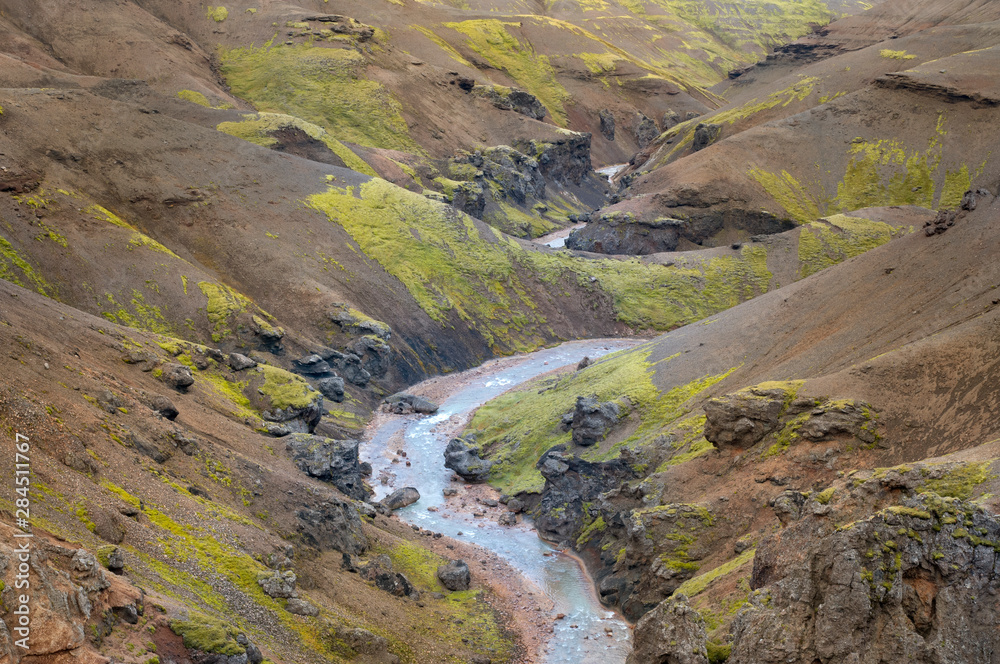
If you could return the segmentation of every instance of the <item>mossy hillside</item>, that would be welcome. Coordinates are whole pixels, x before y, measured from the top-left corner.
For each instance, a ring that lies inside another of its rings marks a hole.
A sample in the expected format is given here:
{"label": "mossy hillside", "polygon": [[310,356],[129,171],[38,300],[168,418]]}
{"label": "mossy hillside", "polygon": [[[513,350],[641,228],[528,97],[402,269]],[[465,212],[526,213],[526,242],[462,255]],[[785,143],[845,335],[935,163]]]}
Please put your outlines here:
{"label": "mossy hillside", "polygon": [[450,44],[438,35],[428,28],[424,26],[412,25],[411,28],[423,34],[440,48],[452,59],[459,64],[469,67],[474,66],[466,59]]}
{"label": "mossy hillside", "polygon": [[286,114],[260,112],[251,114],[245,114],[240,122],[222,122],[216,128],[220,131],[264,147],[273,147],[278,142],[271,134],[283,129],[292,128],[301,130],[311,138],[321,142],[340,158],[349,169],[373,177],[379,176],[372,167],[345,145],[320,126]]}
{"label": "mossy hillside", "polygon": [[367,60],[356,51],[303,44],[294,46],[274,45],[270,42],[259,48],[249,47],[221,51],[221,71],[234,94],[253,103],[257,110],[291,115],[322,127],[336,139],[367,146],[393,149],[418,154],[423,152],[409,135],[406,122],[402,117],[400,103],[379,83],[365,79],[362,74]]}
{"label": "mossy hillside", "polygon": [[28,261],[23,258],[15,247],[7,238],[0,236],[0,278],[36,292],[47,297],[56,297],[57,289],[44,278]]}
{"label": "mossy hillside", "polygon": [[186,648],[207,653],[231,656],[244,654],[247,650],[236,641],[237,631],[230,626],[220,621],[202,614],[194,613],[186,620],[172,620],[169,624],[171,630],[177,635],[182,637]]}
{"label": "mossy hillside", "polygon": [[232,335],[232,319],[253,308],[253,304],[247,297],[225,285],[213,282],[202,281],[197,283],[202,293],[206,298],[206,315],[212,328],[212,339],[216,342],[222,341]]}
{"label": "mossy hillside", "polygon": [[[920,492],[931,492],[943,497],[956,498],[962,500],[970,500],[973,496],[977,487],[987,481],[996,477],[991,471],[992,462],[972,462],[959,465],[951,469],[938,479],[927,479],[920,488]],[[925,468],[923,473],[927,474],[930,470]]]}
{"label": "mossy hillside", "polygon": [[530,44],[523,43],[511,34],[506,28],[520,24],[491,19],[476,19],[466,21],[445,23],[444,26],[466,35],[468,46],[481,56],[494,67],[507,73],[521,88],[537,97],[548,111],[557,125],[566,127],[568,120],[564,105],[570,100],[570,95],[558,81],[555,72],[548,57],[538,54]]}
{"label": "mossy hillside", "polygon": [[281,409],[300,409],[305,408],[320,398],[320,394],[316,391],[302,378],[283,369],[267,365],[259,365],[257,368],[265,380],[258,388],[260,392],[269,397],[271,407]]}
{"label": "mossy hillside", "polygon": [[839,214],[802,226],[799,237],[798,253],[800,276],[806,277],[831,266],[887,243],[895,236],[907,232],[903,230],[898,230],[886,223]]}
{"label": "mossy hillside", "polygon": [[596,460],[617,457],[623,446],[634,447],[653,439],[672,423],[690,412],[690,400],[724,378],[728,374],[706,376],[662,393],[652,382],[652,372],[672,358],[650,363],[651,344],[638,349],[614,354],[582,370],[562,377],[540,394],[534,385],[510,391],[483,405],[470,421],[469,431],[475,432],[488,457],[497,461],[489,482],[506,493],[540,490],[545,482],[534,466],[544,452],[557,445],[571,443],[571,433],[559,431],[562,416],[574,409],[577,397],[595,395],[600,402],[627,398],[640,421],[638,428],[629,438],[603,453],[596,447],[583,456]]}
{"label": "mossy hillside", "polygon": [[564,252],[532,252],[494,230],[480,231],[469,217],[447,206],[380,180],[371,180],[356,188],[332,188],[308,198],[306,203],[343,227],[366,254],[402,282],[421,308],[433,319],[447,328],[461,321],[479,332],[496,353],[531,349],[543,343],[547,321],[539,311],[535,293],[556,291],[553,285],[572,284],[577,289],[610,295],[617,319],[635,329],[666,330],[704,318],[767,291],[772,276],[767,268],[765,248],[746,245],[738,255],[703,260],[681,257],[671,267],[641,260],[581,259]]}
{"label": "mossy hillside", "polygon": [[754,166],[747,170],[749,174],[777,204],[784,208],[790,217],[804,224],[834,212],[846,212],[863,208],[899,205],[914,205],[931,209],[954,208],[959,205],[962,195],[985,168],[985,161],[971,174],[968,164],[958,164],[941,174],[944,146],[948,134],[945,117],[942,113],[925,150],[911,148],[899,139],[874,139],[855,138],[847,152],[847,162],[843,176],[837,185],[836,197],[828,198],[819,182],[803,183],[786,170],[776,174]]}
{"label": "mossy hillside", "polygon": [[690,598],[694,598],[705,590],[716,580],[742,570],[748,565],[752,564],[757,548],[752,548],[747,550],[730,560],[686,581],[674,591],[674,596],[684,594]]}
{"label": "mossy hillside", "polygon": [[506,661],[513,653],[514,645],[495,612],[484,600],[480,590],[450,592],[442,585],[437,577],[437,568],[450,562],[438,554],[401,539],[392,546],[376,547],[372,553],[388,555],[392,561],[394,570],[400,572],[423,593],[444,592],[445,598],[434,605],[442,610],[444,615],[435,619],[433,624],[425,626],[434,630],[438,640],[457,648],[467,647],[496,661]]}

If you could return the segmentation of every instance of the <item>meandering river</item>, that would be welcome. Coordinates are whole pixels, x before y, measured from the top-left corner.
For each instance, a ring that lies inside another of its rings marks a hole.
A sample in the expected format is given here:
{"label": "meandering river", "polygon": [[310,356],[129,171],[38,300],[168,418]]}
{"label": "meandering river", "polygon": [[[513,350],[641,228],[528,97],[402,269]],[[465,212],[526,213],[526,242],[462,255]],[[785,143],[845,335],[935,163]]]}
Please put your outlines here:
{"label": "meandering river", "polygon": [[[480,405],[519,384],[554,369],[576,363],[585,356],[593,358],[634,345],[630,340],[592,340],[564,344],[472,370],[453,383],[459,386],[444,399],[438,412],[433,416],[402,415],[384,419],[362,447],[362,458],[372,463],[375,478],[384,470],[396,476],[390,487],[375,483],[376,498],[380,499],[396,488],[412,486],[419,490],[422,498],[416,503],[395,513],[405,521],[491,550],[512,564],[546,593],[555,605],[554,612],[565,614],[565,618],[558,620],[545,652],[545,664],[623,664],[630,649],[630,630],[624,621],[599,603],[591,580],[575,558],[561,553],[539,538],[528,522],[509,527],[484,518],[474,518],[469,513],[453,511],[441,492],[447,487],[461,486],[451,481],[452,472],[443,466],[443,453],[454,426],[441,426],[457,417],[464,420]],[[402,448],[413,462],[412,466],[391,462],[395,450]]]}

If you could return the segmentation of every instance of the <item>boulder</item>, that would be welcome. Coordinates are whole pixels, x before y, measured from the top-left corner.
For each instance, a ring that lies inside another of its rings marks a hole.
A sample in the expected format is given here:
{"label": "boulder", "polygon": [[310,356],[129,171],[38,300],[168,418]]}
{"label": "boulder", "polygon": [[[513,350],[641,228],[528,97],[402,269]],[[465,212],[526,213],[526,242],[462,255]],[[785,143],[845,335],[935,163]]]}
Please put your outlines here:
{"label": "boulder", "polygon": [[231,353],[228,357],[228,365],[235,371],[240,371],[252,368],[257,366],[257,362],[254,360],[244,355],[237,353]]}
{"label": "boulder", "polygon": [[359,628],[338,628],[336,632],[337,639],[344,642],[353,650],[363,655],[378,658],[372,661],[384,662],[386,664],[398,664],[399,658],[388,652],[389,644],[385,637],[378,636],[367,630]]}
{"label": "boulder", "polygon": [[300,373],[307,375],[321,375],[331,373],[331,366],[318,354],[310,354],[293,361],[294,368]]}
{"label": "boulder", "polygon": [[468,439],[455,438],[450,441],[444,452],[445,462],[445,467],[450,469],[467,481],[476,482],[483,482],[487,480],[491,469],[496,462],[492,460],[484,460],[480,458],[480,448],[471,444],[472,440]]}
{"label": "boulder", "polygon": [[294,433],[286,437],[286,448],[299,469],[316,478],[331,483],[344,494],[356,500],[362,500],[369,497],[364,485],[358,456],[359,442],[355,440],[336,440],[308,434]]}
{"label": "boulder", "polygon": [[396,510],[414,503],[418,501],[420,497],[418,490],[413,487],[404,487],[395,491],[381,501],[382,505],[391,510]]}
{"label": "boulder", "polygon": [[297,577],[293,571],[288,570],[283,572],[275,571],[272,573],[264,573],[257,576],[257,583],[265,594],[273,598],[281,598],[288,599],[296,596],[296,591],[295,589]]}
{"label": "boulder", "polygon": [[289,613],[311,617],[319,616],[320,611],[316,606],[304,600],[297,598],[293,598],[288,600],[285,608]]}
{"label": "boulder", "polygon": [[455,591],[461,591],[468,590],[471,582],[471,574],[468,566],[463,560],[454,560],[445,565],[439,566],[437,570],[437,577],[448,590]]}
{"label": "boulder", "polygon": [[498,524],[505,526],[512,526],[517,524],[517,516],[516,512],[512,511],[507,511],[501,515],[498,519]]}
{"label": "boulder", "polygon": [[708,664],[709,660],[706,645],[706,629],[704,620],[696,610],[689,606],[687,596],[680,595],[663,601],[652,610],[646,613],[635,626],[633,637],[633,649],[627,659],[625,664],[646,664],[654,662],[668,662],[672,664]]}
{"label": "boulder", "polygon": [[414,412],[422,414],[432,414],[438,411],[439,407],[438,405],[422,397],[406,393],[398,393],[385,398],[385,403],[388,404],[390,412],[401,414],[409,412]]}
{"label": "boulder", "polygon": [[314,509],[302,509],[297,514],[297,529],[305,543],[321,550],[333,550],[354,555],[359,555],[368,549],[369,544],[362,527],[361,519],[357,510],[351,503],[337,499],[331,499]]}
{"label": "boulder", "polygon": [[692,151],[697,152],[707,147],[716,141],[721,133],[723,127],[719,124],[711,123],[700,123],[696,126],[692,146]]}
{"label": "boulder", "polygon": [[706,417],[704,437],[719,448],[728,447],[750,448],[778,427],[779,421],[785,410],[788,391],[782,388],[763,389],[751,387],[732,394],[708,400],[704,406]]}
{"label": "boulder", "polygon": [[606,402],[600,403],[593,397],[584,397],[580,396],[577,400],[570,427],[573,433],[572,440],[574,444],[582,446],[591,446],[604,439],[611,428],[616,425],[622,416],[621,406],[616,402]]}
{"label": "boulder", "polygon": [[190,369],[182,364],[172,363],[163,365],[160,378],[164,383],[180,392],[185,392],[187,388],[194,383],[194,378]]}
{"label": "boulder", "polygon": [[530,93],[514,88],[492,85],[474,85],[470,91],[473,95],[486,99],[497,108],[503,110],[511,110],[537,120],[544,118],[546,114],[546,109],[539,99]]}
{"label": "boulder", "polygon": [[167,397],[160,395],[152,395],[149,400],[149,405],[152,410],[162,417],[168,420],[173,420],[178,416],[179,412],[175,405]]}
{"label": "boulder", "polygon": [[680,123],[681,119],[680,115],[671,109],[667,109],[663,114],[661,121],[661,126],[664,131],[668,130]]}
{"label": "boulder", "polygon": [[317,384],[318,390],[327,398],[337,403],[343,402],[345,398],[345,383],[343,378],[339,377],[330,377],[320,379]]}

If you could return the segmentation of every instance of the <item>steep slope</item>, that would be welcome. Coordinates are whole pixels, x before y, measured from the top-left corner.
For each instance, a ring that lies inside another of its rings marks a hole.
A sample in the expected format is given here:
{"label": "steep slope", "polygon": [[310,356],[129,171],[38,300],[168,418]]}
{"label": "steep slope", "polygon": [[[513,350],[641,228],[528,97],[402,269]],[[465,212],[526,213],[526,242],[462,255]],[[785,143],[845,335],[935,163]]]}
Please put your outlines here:
{"label": "steep slope", "polygon": [[[622,177],[632,184],[622,201],[591,217],[596,221],[577,234],[568,246],[623,253],[723,244],[755,234],[781,231],[784,224],[808,222],[822,215],[874,205],[915,204],[935,208],[953,208],[976,177],[993,178],[992,145],[981,128],[993,120],[991,49],[996,45],[995,14],[975,3],[962,3],[962,7],[893,4],[832,24],[824,37],[802,40],[788,50],[788,58],[750,68],[724,89],[731,101],[725,108],[671,128],[637,158],[634,171]],[[676,219],[674,237],[657,230],[662,219]],[[870,43],[859,43],[856,35],[872,35]],[[622,232],[620,219],[636,223]]]}

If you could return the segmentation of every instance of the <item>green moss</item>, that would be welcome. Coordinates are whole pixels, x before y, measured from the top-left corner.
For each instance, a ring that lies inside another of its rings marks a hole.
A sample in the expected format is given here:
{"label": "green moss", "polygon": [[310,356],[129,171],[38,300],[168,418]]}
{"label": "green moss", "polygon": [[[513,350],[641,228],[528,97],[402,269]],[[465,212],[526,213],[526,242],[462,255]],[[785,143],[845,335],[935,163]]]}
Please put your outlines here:
{"label": "green moss", "polygon": [[217,125],[217,130],[264,147],[272,147],[278,142],[270,135],[283,129],[293,128],[301,130],[311,138],[321,142],[339,157],[349,169],[373,177],[379,177],[374,169],[345,145],[320,126],[293,116],[279,113],[258,112],[244,115],[241,122],[224,122]]}
{"label": "green moss", "polygon": [[957,171],[947,170],[944,182],[938,203],[938,209],[955,209],[959,207],[963,196],[965,192],[971,190],[971,177],[967,165],[963,164]]}
{"label": "green moss", "polygon": [[727,661],[732,652],[732,644],[728,643],[720,644],[709,640],[706,645],[708,660],[709,664],[721,664]]}
{"label": "green moss", "polygon": [[783,207],[791,218],[801,223],[808,223],[822,216],[819,205],[802,185],[791,174],[784,170],[779,174],[773,174],[758,168],[751,168],[749,174],[760,185],[774,201]]}
{"label": "green moss", "polygon": [[83,503],[79,503],[75,506],[74,513],[80,521],[89,531],[94,532],[96,531],[96,524],[90,519],[88,511]]}
{"label": "green moss", "polygon": [[206,312],[209,321],[213,328],[212,339],[217,342],[226,338],[232,333],[229,327],[231,318],[245,311],[252,306],[251,300],[223,284],[201,281],[197,285],[207,299]]}
{"label": "green moss", "polygon": [[831,501],[836,490],[836,488],[831,486],[823,491],[815,495],[815,500],[821,504],[826,505]]}
{"label": "green moss", "polygon": [[594,535],[601,533],[606,529],[607,525],[601,514],[584,528],[577,539],[576,546],[581,547],[587,543]]}
{"label": "green moss", "polygon": [[932,492],[944,497],[951,497],[966,500],[971,499],[977,486],[997,476],[990,474],[991,461],[979,463],[966,463],[948,471],[941,479],[927,480],[919,490],[923,492]]}
{"label": "green moss", "polygon": [[701,593],[713,582],[717,579],[730,574],[736,571],[753,560],[756,549],[752,548],[744,552],[735,558],[706,572],[686,581],[675,590],[675,594],[682,594],[693,597]]}
{"label": "green moss", "polygon": [[192,614],[188,620],[173,620],[169,622],[170,629],[176,634],[183,638],[184,646],[189,649],[203,652],[230,656],[245,654],[245,648],[239,645],[235,639],[237,632],[230,626],[220,621],[201,614]]}
{"label": "green moss", "polygon": [[177,93],[177,97],[183,100],[200,105],[201,106],[211,108],[211,104],[205,95],[199,92],[191,90],[182,90]]}
{"label": "green moss", "polygon": [[911,54],[907,54],[905,50],[901,50],[881,49],[878,54],[883,58],[899,60],[909,60],[914,59],[917,57]]}
{"label": "green moss", "polygon": [[292,46],[273,46],[269,43],[261,48],[248,47],[222,51],[221,71],[234,94],[253,103],[258,110],[291,115],[321,127],[338,140],[419,154],[423,152],[409,135],[407,125],[401,114],[401,105],[382,85],[363,77],[366,61],[363,55],[353,50],[317,47],[307,44]]}
{"label": "green moss", "polygon": [[39,274],[34,269],[26,260],[22,258],[10,242],[0,235],[0,278],[11,282],[23,287],[34,290],[40,294],[51,297],[55,295],[56,289]]}
{"label": "green moss", "polygon": [[109,321],[137,329],[141,329],[165,335],[173,335],[173,328],[160,307],[147,302],[144,294],[134,288],[127,304],[118,303],[112,293],[105,293],[103,298],[100,302],[103,317]]}
{"label": "green moss", "polygon": [[224,22],[228,17],[228,9],[224,6],[209,6],[207,10],[207,17],[216,22]]}
{"label": "green moss", "polygon": [[570,95],[558,81],[548,57],[536,53],[531,45],[523,43],[509,33],[507,27],[520,25],[493,19],[478,19],[459,22],[445,23],[444,26],[465,34],[468,39],[468,45],[494,67],[504,71],[522,88],[539,99],[551,115],[557,125],[565,127],[568,121],[564,105],[570,100]]}
{"label": "green moss", "polygon": [[889,242],[895,233],[894,228],[886,223],[838,214],[806,225],[800,230],[798,251],[801,277],[806,277],[824,269]]}
{"label": "green moss", "polygon": [[562,415],[574,409],[577,396],[594,394],[600,402],[627,398],[641,422],[632,436],[605,452],[596,446],[584,456],[591,458],[616,456],[620,447],[638,445],[641,441],[650,440],[687,413],[687,402],[729,374],[707,376],[664,392],[654,386],[651,372],[663,370],[668,358],[654,364],[648,361],[653,346],[647,345],[633,351],[618,353],[601,360],[581,371],[566,375],[540,394],[533,383],[506,393],[482,406],[475,414],[469,425],[490,457],[498,461],[490,482],[507,493],[539,489],[543,482],[534,464],[545,451],[556,445],[569,442],[571,435],[559,430]]}
{"label": "green moss", "polygon": [[895,514],[922,519],[929,520],[933,517],[928,511],[915,508],[896,505],[888,508],[888,511]]}
{"label": "green moss", "polygon": [[318,398],[319,394],[303,378],[282,369],[268,365],[261,365],[257,368],[264,374],[264,381],[258,389],[270,398],[271,407],[283,409],[290,408],[300,409],[308,406]]}
{"label": "green moss", "polygon": [[429,29],[423,26],[413,25],[412,28],[422,33],[449,55],[454,61],[464,66],[472,67],[473,65],[458,52],[453,46]]}

